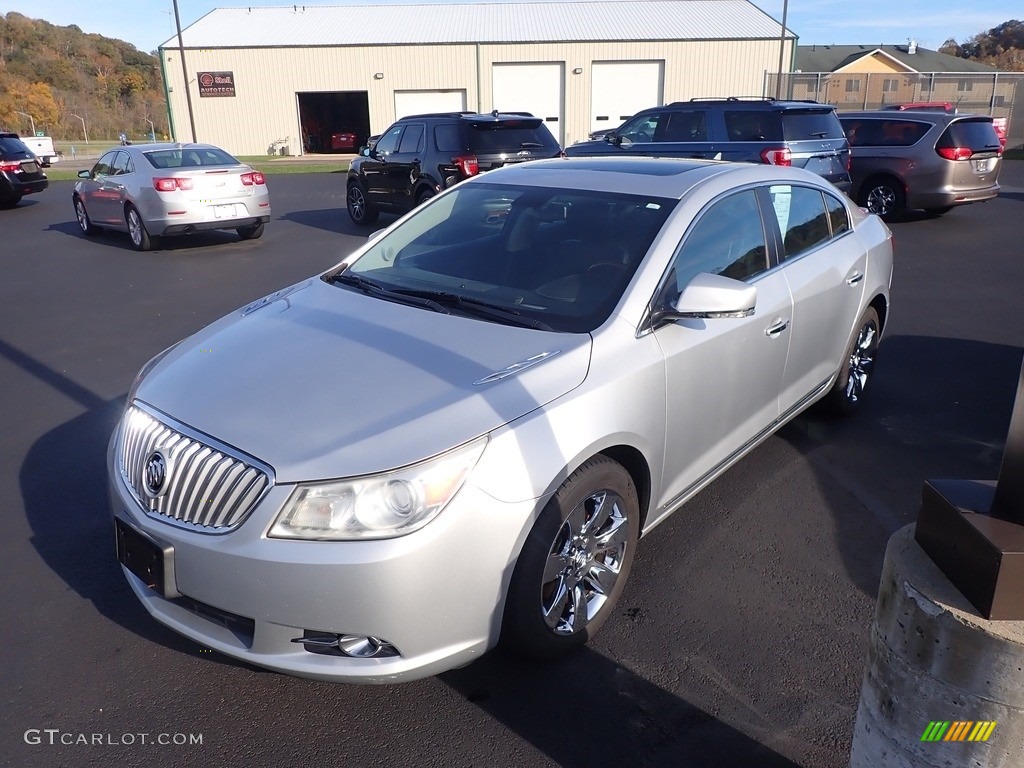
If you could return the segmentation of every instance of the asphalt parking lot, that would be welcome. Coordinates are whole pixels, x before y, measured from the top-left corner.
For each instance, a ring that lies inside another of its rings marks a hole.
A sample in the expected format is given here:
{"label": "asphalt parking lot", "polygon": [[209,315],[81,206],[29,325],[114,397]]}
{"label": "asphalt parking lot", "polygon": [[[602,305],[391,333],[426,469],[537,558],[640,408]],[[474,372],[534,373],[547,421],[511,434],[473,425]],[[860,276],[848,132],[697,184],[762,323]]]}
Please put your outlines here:
{"label": "asphalt parking lot", "polygon": [[995,478],[1024,349],[1020,294],[1024,273],[1020,242],[1024,203],[1024,161],[1005,163],[1000,198],[934,218],[917,217],[894,225],[896,265],[891,314],[870,399],[850,422],[804,416],[782,430],[643,540],[617,613],[589,647],[566,662],[533,666],[495,652],[466,668],[402,686],[356,687],[309,682],[255,669],[213,654],[155,623],[133,597],[114,558],[104,466],[107,441],[137,369],[154,353],[252,299],[334,265],[367,235],[348,222],[341,173],[270,176],[274,216],[261,240],[240,243],[233,234],[215,233],[170,242],[164,250],[137,254],[124,234],[81,237],[70,202],[71,182],[59,182],[0,215],[0,389],[3,437],[0,443],[0,576],[6,593],[1,605],[0,763],[15,766],[559,766],[844,766],[847,760],[885,542],[895,530],[914,520],[923,480],[940,477]]}

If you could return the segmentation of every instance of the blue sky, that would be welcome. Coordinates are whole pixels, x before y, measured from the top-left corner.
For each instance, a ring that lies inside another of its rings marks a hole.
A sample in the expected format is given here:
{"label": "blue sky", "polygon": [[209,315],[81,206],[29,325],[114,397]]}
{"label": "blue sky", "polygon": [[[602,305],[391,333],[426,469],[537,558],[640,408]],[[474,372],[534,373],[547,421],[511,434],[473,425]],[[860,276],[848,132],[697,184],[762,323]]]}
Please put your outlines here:
{"label": "blue sky", "polygon": [[[923,47],[936,49],[949,37],[962,41],[1011,19],[1024,19],[1024,8],[1019,0],[989,0],[976,6],[959,0],[858,0],[844,4],[834,0],[789,0],[787,26],[799,36],[801,44],[904,44],[912,37]],[[0,0],[0,14],[14,11],[62,26],[75,24],[86,32],[93,32],[127,41],[144,51],[151,51],[174,34],[172,0],[93,0]],[[277,0],[177,0],[183,29],[216,7],[279,6],[293,4]],[[781,22],[784,0],[754,0],[754,4]],[[311,5],[375,4],[369,1],[335,0],[331,2],[305,3]],[[411,2],[415,0],[376,0],[376,4]]]}

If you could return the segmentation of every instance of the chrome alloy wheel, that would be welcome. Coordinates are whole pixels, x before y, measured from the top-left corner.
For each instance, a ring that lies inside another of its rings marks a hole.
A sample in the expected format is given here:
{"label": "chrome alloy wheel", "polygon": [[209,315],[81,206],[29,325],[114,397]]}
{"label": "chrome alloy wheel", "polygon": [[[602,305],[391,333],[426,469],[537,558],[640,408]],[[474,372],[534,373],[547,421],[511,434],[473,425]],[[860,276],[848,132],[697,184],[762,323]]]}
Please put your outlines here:
{"label": "chrome alloy wheel", "polygon": [[885,184],[881,184],[871,189],[866,198],[868,210],[876,215],[883,216],[890,214],[896,207],[896,196],[895,192],[891,186]]}
{"label": "chrome alloy wheel", "polygon": [[91,225],[83,203],[80,199],[76,199],[74,203],[77,221],[83,233],[89,233],[91,229]]}
{"label": "chrome alloy wheel", "polygon": [[623,499],[612,491],[600,490],[593,492],[575,507],[558,530],[547,557],[541,588],[543,617],[548,627],[557,635],[571,635],[585,628],[600,612],[613,590],[626,559],[629,537],[627,516]]}
{"label": "chrome alloy wheel", "polygon": [[361,188],[358,185],[354,184],[348,188],[348,206],[351,217],[358,222],[363,221],[366,217],[366,202],[364,194]]}
{"label": "chrome alloy wheel", "polygon": [[136,209],[130,208],[127,214],[127,221],[130,237],[133,243],[137,248],[141,246],[143,239],[144,230],[140,215]]}
{"label": "chrome alloy wheel", "polygon": [[848,377],[845,390],[845,396],[850,404],[856,404],[860,399],[873,372],[878,343],[878,329],[874,322],[869,321],[862,326],[850,354],[848,362]]}

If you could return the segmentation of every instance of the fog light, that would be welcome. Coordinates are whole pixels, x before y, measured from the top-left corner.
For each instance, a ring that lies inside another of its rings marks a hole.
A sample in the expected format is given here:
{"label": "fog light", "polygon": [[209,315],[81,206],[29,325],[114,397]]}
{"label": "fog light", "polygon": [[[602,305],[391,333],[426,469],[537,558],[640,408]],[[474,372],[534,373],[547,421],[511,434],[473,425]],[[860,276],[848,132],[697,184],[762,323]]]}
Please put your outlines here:
{"label": "fog light", "polygon": [[292,638],[291,642],[303,644],[306,651],[313,653],[342,656],[352,658],[382,658],[399,656],[398,651],[388,642],[376,637],[351,634],[326,633],[306,630],[301,638]]}

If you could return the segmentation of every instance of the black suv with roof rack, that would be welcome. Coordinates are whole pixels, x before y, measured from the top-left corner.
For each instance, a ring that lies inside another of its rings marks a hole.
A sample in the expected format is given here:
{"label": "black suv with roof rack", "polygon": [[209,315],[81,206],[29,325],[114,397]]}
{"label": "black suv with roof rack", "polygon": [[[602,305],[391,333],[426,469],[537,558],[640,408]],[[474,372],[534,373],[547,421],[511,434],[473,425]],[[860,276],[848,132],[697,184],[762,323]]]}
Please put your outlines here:
{"label": "black suv with roof rack", "polygon": [[715,99],[693,99],[643,110],[601,139],[578,143],[565,149],[568,156],[646,155],[664,157],[700,158],[802,167],[823,177],[845,192],[850,190],[850,148],[833,106],[812,101],[792,101],[730,97]]}
{"label": "black suv with roof rack", "polygon": [[17,205],[25,194],[41,192],[48,187],[48,177],[42,172],[38,159],[22,141],[17,133],[0,131],[0,208],[11,208]]}
{"label": "black suv with roof rack", "polygon": [[360,156],[352,161],[347,178],[347,210],[356,224],[373,224],[380,212],[405,213],[441,191],[468,177],[508,164],[561,156],[561,148],[542,120],[526,112],[495,113],[487,114],[464,112],[419,114],[401,118],[380,135],[372,146],[361,151]]}

